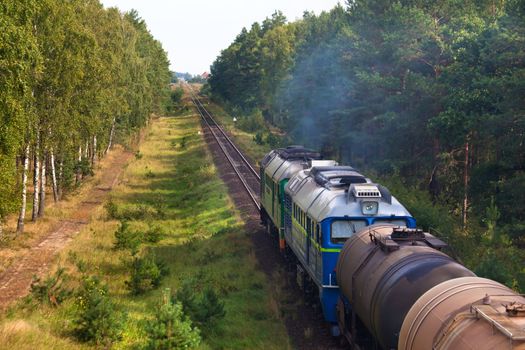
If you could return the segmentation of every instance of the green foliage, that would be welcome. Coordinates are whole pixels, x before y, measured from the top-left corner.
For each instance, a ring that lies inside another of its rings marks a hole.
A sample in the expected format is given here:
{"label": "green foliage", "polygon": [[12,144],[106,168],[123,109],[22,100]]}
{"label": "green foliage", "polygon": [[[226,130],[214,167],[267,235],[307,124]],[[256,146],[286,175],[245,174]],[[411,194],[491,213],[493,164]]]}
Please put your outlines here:
{"label": "green foliage", "polygon": [[195,289],[195,284],[190,282],[185,282],[177,292],[173,300],[181,304],[184,311],[199,328],[204,331],[204,335],[213,330],[219,320],[221,320],[226,314],[224,307],[224,303],[219,297],[216,291],[212,287],[207,287],[202,291],[197,293]]}
{"label": "green foliage", "polygon": [[114,249],[129,249],[134,256],[138,251],[139,247],[143,240],[143,233],[139,231],[131,230],[127,221],[121,221],[118,228],[115,232],[115,238]]}
{"label": "green foliage", "polygon": [[174,105],[178,105],[181,103],[183,94],[184,94],[184,90],[180,87],[177,87],[175,90],[171,91],[171,96],[170,94],[171,101]]}
{"label": "green foliage", "polygon": [[31,298],[38,301],[40,303],[44,303],[55,307],[71,296],[72,290],[66,286],[69,279],[69,277],[64,268],[60,268],[52,275],[50,275],[43,279],[34,275],[30,288]]}
{"label": "green foliage", "polygon": [[[522,199],[525,194],[525,146],[522,140],[525,132],[525,105],[523,97],[525,82],[524,50],[525,46],[525,25],[523,6],[515,2],[444,1],[436,2],[412,1],[371,1],[357,0],[318,15],[306,12],[301,20],[291,23],[276,17],[243,30],[212,64],[209,90],[213,97],[235,111],[262,110],[265,120],[283,129],[293,142],[321,150],[324,156],[360,168],[365,172],[377,172],[384,176],[399,176],[410,189],[406,203],[423,226],[439,226],[440,231],[458,232],[464,229],[457,222],[466,199],[467,227],[477,240],[483,235],[478,226],[487,219],[498,226],[488,235],[508,235],[515,246],[524,243],[525,210]],[[264,127],[247,118],[238,120],[244,129],[256,133],[254,141],[260,145],[266,142],[272,149],[281,144],[274,139],[264,140]],[[487,210],[492,196],[500,214],[494,222]],[[465,240],[457,239],[461,249],[471,247]]]}
{"label": "green foliage", "polygon": [[254,137],[253,138],[254,142],[259,145],[264,145],[263,133],[261,131],[257,131]]}
{"label": "green foliage", "polygon": [[2,53],[0,83],[2,87],[0,94],[0,221],[17,208],[21,187],[20,165],[15,162],[27,145],[31,146],[30,159],[37,153],[41,156],[52,151],[56,162],[59,187],[63,190],[73,187],[74,175],[81,176],[92,175],[95,156],[101,156],[114,133],[121,142],[147,124],[152,113],[162,113],[170,100],[168,84],[170,80],[167,56],[159,42],[154,39],[136,12],[123,15],[115,8],[104,9],[97,1],[82,2],[61,0],[21,1],[5,0],[0,7],[0,49]]}
{"label": "green foliage", "polygon": [[165,235],[166,237],[166,233],[162,226],[158,225],[150,225],[149,229],[145,232],[144,237],[144,241],[150,243],[158,243]]}
{"label": "green foliage", "polygon": [[107,218],[110,219],[117,219],[119,214],[118,213],[119,208],[118,207],[116,203],[111,199],[109,199],[104,205],[104,207],[107,213]]}
{"label": "green foliage", "polygon": [[170,302],[169,289],[164,292],[162,303],[158,305],[154,319],[146,322],[145,328],[147,336],[147,342],[143,349],[152,350],[187,349],[197,348],[201,341],[198,329],[193,327],[191,322],[184,314],[182,304]]}
{"label": "green foliage", "polygon": [[257,110],[247,116],[243,116],[238,118],[237,126],[242,130],[249,132],[255,132],[261,130],[265,130],[266,126],[264,118],[260,110]]}
{"label": "green foliage", "polygon": [[166,266],[163,262],[157,260],[155,256],[151,253],[147,253],[144,257],[139,257],[135,256],[133,259],[130,280],[126,282],[127,286],[134,295],[139,295],[156,288],[159,286],[163,277],[168,274],[168,270]]}
{"label": "green foliage", "polygon": [[121,338],[123,326],[123,317],[112,301],[108,294],[108,287],[95,276],[85,276],[80,289],[76,294],[76,303],[77,309],[74,321],[74,326],[73,333],[80,341],[90,342],[107,347],[110,347],[112,343]]}

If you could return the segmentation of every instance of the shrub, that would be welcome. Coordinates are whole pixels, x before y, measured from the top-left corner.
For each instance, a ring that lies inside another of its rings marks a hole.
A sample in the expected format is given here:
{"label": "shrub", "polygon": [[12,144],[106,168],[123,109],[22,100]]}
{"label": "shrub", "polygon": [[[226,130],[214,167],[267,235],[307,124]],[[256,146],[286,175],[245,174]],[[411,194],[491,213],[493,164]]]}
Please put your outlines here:
{"label": "shrub", "polygon": [[122,221],[119,226],[114,235],[116,240],[114,244],[114,249],[130,249],[133,255],[137,253],[139,247],[142,242],[143,238],[143,233],[137,231],[133,231],[129,229],[129,225],[127,221]]}
{"label": "shrub", "polygon": [[64,268],[59,268],[54,274],[49,276],[43,280],[40,277],[34,276],[30,288],[31,297],[41,303],[45,303],[56,307],[60,304],[72,294],[72,291],[65,286],[69,277],[66,273]]}
{"label": "shrub", "polygon": [[143,154],[139,151],[141,150],[137,150],[135,153],[135,157],[138,161],[139,160],[143,158]]}
{"label": "shrub", "polygon": [[282,146],[282,142],[280,138],[276,135],[270,132],[269,132],[266,139],[266,143],[271,147],[269,148],[276,148]]}
{"label": "shrub", "polygon": [[162,227],[158,225],[152,225],[144,235],[144,241],[151,243],[156,243],[160,241],[163,237],[165,233]]}
{"label": "shrub", "polygon": [[153,206],[155,210],[155,217],[161,219],[165,219],[167,215],[167,204],[166,199],[162,196],[156,196],[155,201],[153,204]]}
{"label": "shrub", "polygon": [[76,297],[77,310],[77,314],[74,320],[74,328],[73,333],[80,341],[91,342],[108,347],[115,341],[121,338],[123,319],[121,313],[118,311],[108,295],[108,287],[100,281],[96,276],[86,276]]}
{"label": "shrub", "polygon": [[201,292],[196,294],[193,286],[189,283],[185,283],[176,294],[174,298],[174,302],[180,302],[183,307],[185,313],[189,315],[192,320],[200,329],[208,331],[212,329],[216,325],[217,321],[221,319],[225,316],[224,303],[218,296],[214,289],[207,287]]}
{"label": "shrub", "polygon": [[118,219],[129,220],[144,220],[157,217],[160,215],[157,209],[148,205],[144,204],[138,204],[140,205],[126,207],[119,210]]}
{"label": "shrub", "polygon": [[184,136],[181,141],[180,144],[180,148],[184,149],[186,146],[187,140],[187,136]]}
{"label": "shrub", "polygon": [[263,116],[261,110],[255,110],[251,115],[239,118],[237,125],[240,129],[249,132],[253,132],[267,129],[266,128],[266,124]]}
{"label": "shrub", "polygon": [[117,219],[119,216],[119,211],[118,206],[115,204],[111,198],[104,206],[105,210],[106,210],[108,219]]}
{"label": "shrub", "polygon": [[94,174],[90,161],[86,158],[84,158],[80,161],[77,161],[76,165],[75,163],[75,173],[80,173],[83,177],[88,176],[93,176]]}
{"label": "shrub", "polygon": [[173,303],[169,297],[169,288],[164,293],[163,299],[161,303],[157,308],[154,320],[147,321],[145,327],[148,339],[144,349],[150,350],[189,349],[197,347],[200,343],[201,339],[197,328],[192,327],[191,321],[184,315],[183,308],[180,303]]}
{"label": "shrub", "polygon": [[265,142],[263,138],[263,132],[261,131],[257,131],[257,132],[253,138],[254,142],[259,145],[264,145]]}
{"label": "shrub", "polygon": [[168,273],[167,267],[163,262],[157,261],[153,254],[148,254],[144,257],[134,257],[132,263],[131,278],[126,283],[133,294],[136,295],[142,294],[159,286],[163,277]]}

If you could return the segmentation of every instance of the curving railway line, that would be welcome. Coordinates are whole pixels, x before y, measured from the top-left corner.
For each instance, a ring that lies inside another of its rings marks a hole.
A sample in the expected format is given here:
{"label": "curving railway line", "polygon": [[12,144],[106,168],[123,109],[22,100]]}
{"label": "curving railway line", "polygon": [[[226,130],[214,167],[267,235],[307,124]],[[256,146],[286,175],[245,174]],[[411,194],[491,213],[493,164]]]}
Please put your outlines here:
{"label": "curving railway line", "polygon": [[260,200],[259,195],[260,181],[260,177],[258,173],[242,153],[235,145],[227,134],[204,106],[190,85],[188,85],[191,99],[203,121],[208,128],[233,169],[236,174],[242,183],[244,187],[257,209],[260,210]]}

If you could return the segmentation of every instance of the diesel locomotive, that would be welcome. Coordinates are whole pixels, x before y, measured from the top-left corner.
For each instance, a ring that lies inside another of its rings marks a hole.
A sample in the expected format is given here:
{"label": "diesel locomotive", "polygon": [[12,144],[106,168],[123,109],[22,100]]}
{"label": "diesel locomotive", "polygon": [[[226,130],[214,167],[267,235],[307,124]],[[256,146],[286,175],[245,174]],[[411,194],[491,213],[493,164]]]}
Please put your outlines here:
{"label": "diesel locomotive", "polygon": [[268,232],[277,240],[281,251],[294,259],[297,267],[297,281],[302,286],[311,285],[318,296],[325,320],[329,323],[334,336],[344,335],[351,348],[360,349],[525,349],[525,298],[497,282],[481,278],[451,258],[442,251],[447,245],[436,237],[417,228],[415,219],[408,211],[385,187],[370,180],[351,167],[340,165],[332,160],[323,160],[319,153],[300,146],[291,146],[270,151],[261,162],[261,220]]}

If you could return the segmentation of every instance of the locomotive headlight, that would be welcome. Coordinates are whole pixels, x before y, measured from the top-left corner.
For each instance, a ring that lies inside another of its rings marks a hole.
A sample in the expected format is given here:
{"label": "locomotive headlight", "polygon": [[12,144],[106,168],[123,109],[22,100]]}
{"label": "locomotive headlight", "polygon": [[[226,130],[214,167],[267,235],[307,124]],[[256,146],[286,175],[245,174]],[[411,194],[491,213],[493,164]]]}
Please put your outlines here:
{"label": "locomotive headlight", "polygon": [[363,215],[376,215],[378,212],[378,202],[368,201],[364,201],[361,203],[361,207]]}

